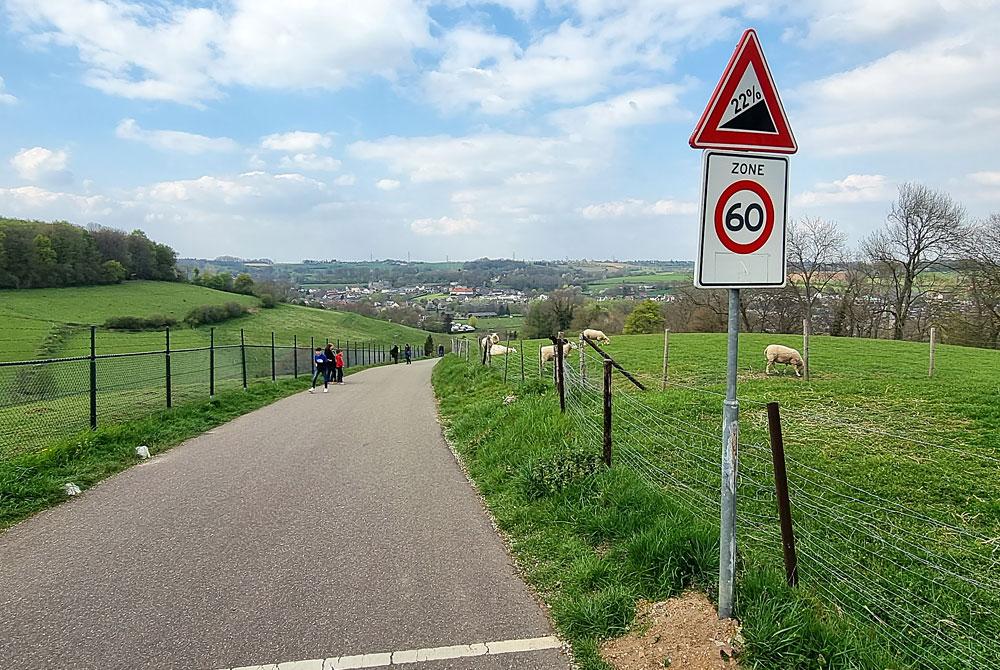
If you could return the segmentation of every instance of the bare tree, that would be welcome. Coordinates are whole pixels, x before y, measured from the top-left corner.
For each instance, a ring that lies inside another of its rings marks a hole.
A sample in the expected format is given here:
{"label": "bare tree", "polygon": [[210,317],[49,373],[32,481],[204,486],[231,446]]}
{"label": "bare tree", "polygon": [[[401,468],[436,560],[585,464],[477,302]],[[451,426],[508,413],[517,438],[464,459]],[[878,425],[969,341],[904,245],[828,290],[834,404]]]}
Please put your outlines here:
{"label": "bare tree", "polygon": [[789,284],[800,303],[811,330],[816,303],[835,276],[834,265],[843,254],[847,236],[834,222],[818,218],[803,218],[797,221],[793,221],[789,229],[788,244],[788,264],[791,274]]}
{"label": "bare tree", "polygon": [[893,328],[893,339],[902,339],[914,305],[933,287],[927,282],[918,282],[928,270],[943,263],[951,252],[956,249],[964,233],[965,209],[946,194],[916,183],[907,183],[900,186],[897,199],[890,208],[885,227],[871,234],[864,244],[865,251],[878,275],[889,291],[890,302],[889,309],[894,321]]}
{"label": "bare tree", "polygon": [[961,320],[966,322],[966,340],[992,347],[1000,346],[1000,214],[994,213],[985,220],[977,223],[970,230],[963,247],[963,260],[959,267],[961,284],[971,303],[966,311],[972,311]]}

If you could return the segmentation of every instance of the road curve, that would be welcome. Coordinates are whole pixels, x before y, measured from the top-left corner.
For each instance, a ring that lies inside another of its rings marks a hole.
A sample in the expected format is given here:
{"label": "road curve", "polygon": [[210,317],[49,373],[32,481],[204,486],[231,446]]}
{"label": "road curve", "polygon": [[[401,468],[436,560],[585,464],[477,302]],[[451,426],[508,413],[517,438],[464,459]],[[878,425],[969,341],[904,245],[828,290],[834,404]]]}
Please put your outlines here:
{"label": "road curve", "polygon": [[[272,664],[550,636],[549,622],[512,566],[479,501],[442,439],[429,382],[433,360],[360,372],[326,394],[300,393],[237,419],[109,479],[78,498],[29,519],[0,536],[0,665],[6,670],[175,668],[205,670]],[[432,661],[405,666],[415,670],[533,668],[567,670],[568,660],[551,650]]]}

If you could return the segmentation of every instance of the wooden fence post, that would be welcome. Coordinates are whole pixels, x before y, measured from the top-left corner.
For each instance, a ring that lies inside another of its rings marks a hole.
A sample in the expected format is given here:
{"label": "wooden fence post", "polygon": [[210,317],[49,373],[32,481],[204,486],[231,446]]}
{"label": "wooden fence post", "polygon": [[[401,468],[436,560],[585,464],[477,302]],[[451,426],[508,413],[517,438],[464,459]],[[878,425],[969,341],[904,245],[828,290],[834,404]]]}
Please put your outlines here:
{"label": "wooden fence post", "polygon": [[767,403],[768,424],[780,525],[781,530],[783,557],[785,567],[787,583],[793,588],[798,584],[797,566],[797,560],[791,515],[783,441],[780,419],[779,404],[775,402]]}
{"label": "wooden fence post", "polygon": [[928,375],[929,377],[933,376],[935,368],[935,359],[936,337],[936,328],[931,326],[930,331],[929,360],[929,370]]}
{"label": "wooden fence post", "polygon": [[661,390],[665,390],[669,379],[669,340],[670,328],[665,328],[664,333],[663,362],[662,367],[662,377]]}
{"label": "wooden fence post", "polygon": [[555,347],[556,357],[555,356],[556,369],[555,371],[560,403],[560,409],[563,414],[566,409],[565,396],[564,371],[563,367],[564,363],[564,356],[563,347],[564,335],[561,330],[557,336]]}
{"label": "wooden fence post", "polygon": [[610,359],[605,358],[603,361],[603,459],[606,466],[610,467],[612,462],[612,364]]}
{"label": "wooden fence post", "polygon": [[801,351],[803,363],[802,375],[804,379],[808,379],[808,319],[802,319],[802,333],[803,337]]}

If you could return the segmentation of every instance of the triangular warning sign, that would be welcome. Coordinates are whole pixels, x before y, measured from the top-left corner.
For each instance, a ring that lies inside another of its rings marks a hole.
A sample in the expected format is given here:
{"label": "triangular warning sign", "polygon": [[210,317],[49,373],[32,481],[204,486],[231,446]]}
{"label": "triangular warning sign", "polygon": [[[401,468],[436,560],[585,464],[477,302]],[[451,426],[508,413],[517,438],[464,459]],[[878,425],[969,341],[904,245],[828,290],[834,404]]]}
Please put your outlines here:
{"label": "triangular warning sign", "polygon": [[780,153],[796,153],[797,146],[755,31],[749,28],[743,35],[690,140],[690,146],[697,148],[713,148],[770,151]]}

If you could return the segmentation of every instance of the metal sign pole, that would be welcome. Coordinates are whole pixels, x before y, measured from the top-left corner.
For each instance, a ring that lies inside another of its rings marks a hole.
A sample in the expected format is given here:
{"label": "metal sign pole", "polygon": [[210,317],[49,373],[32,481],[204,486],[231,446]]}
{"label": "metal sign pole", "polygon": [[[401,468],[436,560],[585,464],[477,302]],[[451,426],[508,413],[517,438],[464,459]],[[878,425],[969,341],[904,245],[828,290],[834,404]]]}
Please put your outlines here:
{"label": "metal sign pole", "polygon": [[736,555],[736,475],[738,459],[739,426],[738,422],[739,406],[736,393],[740,304],[740,289],[729,289],[728,339],[726,396],[723,406],[723,432],[721,474],[720,574],[719,597],[719,617],[725,619],[732,617]]}

